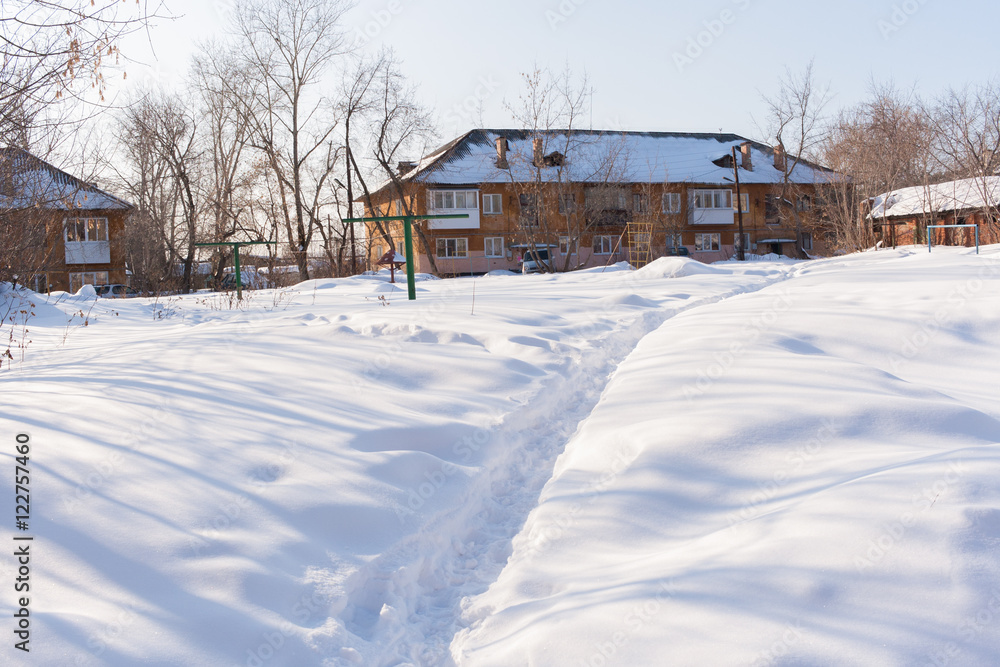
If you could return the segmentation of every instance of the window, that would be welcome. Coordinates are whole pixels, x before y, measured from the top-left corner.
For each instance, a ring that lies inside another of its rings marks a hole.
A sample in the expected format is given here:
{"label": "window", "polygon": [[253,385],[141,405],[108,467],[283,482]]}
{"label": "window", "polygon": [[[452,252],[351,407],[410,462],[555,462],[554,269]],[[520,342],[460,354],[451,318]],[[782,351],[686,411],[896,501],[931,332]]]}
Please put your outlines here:
{"label": "window", "polygon": [[75,272],[69,274],[70,280],[70,292],[77,292],[83,285],[87,284],[96,286],[99,285],[105,285],[109,283],[109,273],[106,271],[99,271],[95,272]]}
{"label": "window", "polygon": [[377,244],[375,250],[376,260],[381,258],[384,254],[384,246],[381,244]]}
{"label": "window", "polygon": [[700,251],[704,252],[711,251],[718,251],[720,248],[720,233],[695,233],[695,251]]}
{"label": "window", "polygon": [[626,210],[628,207],[628,194],[625,188],[608,186],[604,187],[599,186],[587,188],[585,192],[585,204],[588,210],[592,211],[615,210]]}
{"label": "window", "polygon": [[766,224],[776,224],[780,222],[779,217],[780,213],[778,201],[778,196],[771,194],[767,194],[765,197],[765,220]]}
{"label": "window", "polygon": [[812,207],[812,201],[810,197],[806,195],[802,195],[797,198],[796,205],[796,211],[802,212],[809,211]]}
{"label": "window", "polygon": [[520,222],[522,227],[530,227],[537,226],[538,222],[537,213],[537,195],[533,194],[519,194]]}
{"label": "window", "polygon": [[559,239],[559,251],[562,256],[566,256],[576,254],[577,250],[577,241],[567,236],[561,236]]}
{"label": "window", "polygon": [[476,190],[457,190],[453,191],[441,190],[434,190],[432,193],[432,209],[474,209],[478,208]]}
{"label": "window", "polygon": [[692,200],[695,209],[723,209],[732,207],[731,196],[731,190],[694,190]]}
{"label": "window", "polygon": [[749,193],[741,193],[740,197],[741,203],[741,211],[744,213],[748,213],[750,209],[749,208]]}
{"label": "window", "polygon": [[436,244],[436,254],[438,258],[463,258],[468,256],[468,243],[467,238],[438,238]]}
{"label": "window", "polygon": [[558,213],[564,215],[572,213],[576,210],[576,201],[575,194],[564,194],[558,196]]}
{"label": "window", "polygon": [[66,220],[65,229],[65,240],[68,242],[89,242],[108,241],[108,223],[107,218],[72,218]]}
{"label": "window", "polygon": [[648,213],[649,209],[648,196],[644,194],[633,194],[633,213],[643,214]]}
{"label": "window", "polygon": [[801,245],[803,250],[810,251],[813,249],[813,239],[811,233],[802,233],[801,238]]}
{"label": "window", "polygon": [[[744,251],[748,251],[750,248],[750,233],[744,233],[742,238]],[[738,248],[740,245],[740,235],[737,231],[733,236],[733,242],[734,248]]]}
{"label": "window", "polygon": [[676,214],[681,212],[681,197],[680,193],[665,193],[662,197],[662,212],[666,214]]}
{"label": "window", "polygon": [[405,257],[405,239],[396,242],[396,252],[401,255]]}
{"label": "window", "polygon": [[610,255],[614,246],[615,236],[593,236],[593,253],[599,255]]}
{"label": "window", "polygon": [[483,213],[494,215],[502,213],[502,194],[483,194]]}
{"label": "window", "polygon": [[485,257],[504,257],[504,239],[501,237],[487,237],[485,240]]}
{"label": "window", "polygon": [[677,248],[683,245],[682,237],[682,233],[666,233],[666,246],[668,250],[672,250]]}

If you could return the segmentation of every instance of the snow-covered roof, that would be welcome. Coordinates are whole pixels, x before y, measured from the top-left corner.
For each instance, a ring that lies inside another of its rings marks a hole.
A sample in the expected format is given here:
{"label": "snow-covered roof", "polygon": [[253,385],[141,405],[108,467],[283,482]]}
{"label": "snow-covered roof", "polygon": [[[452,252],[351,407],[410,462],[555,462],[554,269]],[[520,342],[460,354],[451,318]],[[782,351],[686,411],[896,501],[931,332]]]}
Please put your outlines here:
{"label": "snow-covered roof", "polygon": [[5,210],[35,208],[63,210],[128,210],[134,208],[131,204],[69,174],[21,149],[10,147],[0,149],[0,207]]}
{"label": "snow-covered roof", "polygon": [[904,188],[885,193],[874,198],[870,218],[910,217],[935,212],[944,212],[979,209],[996,206],[1000,200],[1000,176],[964,179],[926,186],[917,186]]}
{"label": "snow-covered roof", "polygon": [[[585,183],[686,183],[720,185],[732,185],[733,168],[719,165],[734,148],[749,142],[752,171],[740,169],[740,180],[744,183],[779,183],[785,176],[774,167],[774,148],[734,134],[605,131],[589,130],[553,130],[536,132],[528,130],[476,129],[467,133],[427,155],[402,177],[402,181],[448,185],[468,185],[530,180],[535,177],[533,165],[533,138],[543,139],[543,154],[548,155],[557,152],[565,156],[565,166],[541,169],[543,180]],[[789,176],[793,183],[830,182],[842,178],[833,171],[801,159]],[[510,169],[498,168],[496,143],[501,137],[508,141],[507,160]],[[788,163],[792,164],[794,156],[787,156]]]}

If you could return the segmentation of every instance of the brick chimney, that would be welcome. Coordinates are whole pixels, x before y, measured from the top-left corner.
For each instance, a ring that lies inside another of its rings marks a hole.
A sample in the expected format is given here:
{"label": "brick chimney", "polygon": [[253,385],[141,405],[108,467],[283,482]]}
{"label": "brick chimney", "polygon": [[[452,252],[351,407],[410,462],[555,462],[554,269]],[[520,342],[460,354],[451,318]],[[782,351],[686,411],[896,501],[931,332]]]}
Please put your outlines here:
{"label": "brick chimney", "polygon": [[751,152],[751,146],[750,142],[744,142],[740,145],[741,161],[741,167],[747,171],[753,171]]}
{"label": "brick chimney", "polygon": [[533,138],[533,164],[537,167],[544,167],[543,142],[543,138]]}
{"label": "brick chimney", "polygon": [[508,140],[504,137],[498,137],[496,140],[496,150],[497,154],[496,163],[496,167],[500,169],[508,169],[509,167],[507,160],[507,153],[509,146]]}
{"label": "brick chimney", "polygon": [[779,140],[778,144],[774,148],[774,168],[784,173],[786,167],[786,154],[782,142]]}
{"label": "brick chimney", "polygon": [[399,175],[401,176],[406,174],[413,170],[416,166],[416,163],[411,161],[400,161],[397,165],[397,170]]}

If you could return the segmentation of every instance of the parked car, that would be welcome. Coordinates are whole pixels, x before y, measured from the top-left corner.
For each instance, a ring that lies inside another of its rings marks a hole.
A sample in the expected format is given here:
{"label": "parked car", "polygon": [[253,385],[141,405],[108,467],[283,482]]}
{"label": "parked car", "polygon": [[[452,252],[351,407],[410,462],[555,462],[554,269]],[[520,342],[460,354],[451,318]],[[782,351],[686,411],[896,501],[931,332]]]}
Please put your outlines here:
{"label": "parked car", "polygon": [[667,250],[666,255],[671,256],[689,256],[690,253],[687,247],[683,246],[678,246],[676,247],[668,247]]}
{"label": "parked car", "polygon": [[538,273],[544,271],[544,267],[549,264],[550,257],[548,248],[534,248],[526,252],[523,258],[521,270],[523,274]]}
{"label": "parked car", "polygon": [[95,291],[99,297],[108,298],[130,298],[140,296],[139,291],[131,287],[121,284],[107,284],[95,286]]}
{"label": "parked car", "polygon": [[[269,287],[269,282],[265,276],[255,271],[241,271],[241,289],[264,289]],[[224,276],[220,286],[220,291],[235,291],[237,287],[236,282],[236,276],[235,272],[230,272]]]}

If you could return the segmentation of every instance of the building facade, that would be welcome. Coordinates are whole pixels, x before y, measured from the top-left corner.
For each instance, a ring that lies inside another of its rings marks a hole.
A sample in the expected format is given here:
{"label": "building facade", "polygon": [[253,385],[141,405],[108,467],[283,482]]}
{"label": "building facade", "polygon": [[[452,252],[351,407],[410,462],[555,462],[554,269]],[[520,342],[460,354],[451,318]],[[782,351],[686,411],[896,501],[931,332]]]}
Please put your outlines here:
{"label": "building facade", "polygon": [[[681,254],[710,263],[735,256],[739,242],[739,216],[743,218],[743,246],[746,252],[801,257],[827,254],[821,219],[816,213],[819,191],[838,175],[817,165],[785,155],[783,151],[730,134],[646,133],[634,132],[487,130],[472,130],[415,163],[400,163],[399,173],[365,200],[366,216],[463,214],[464,218],[418,221],[415,232],[416,271],[448,275],[479,274],[499,269],[518,270],[522,260],[542,250],[549,270],[566,270],[623,261],[641,264],[660,256]],[[400,252],[403,232],[400,222],[368,223],[369,261],[378,260],[393,244]]]}
{"label": "building facade", "polygon": [[127,218],[134,209],[131,204],[79,179],[20,149],[8,148],[0,151],[0,223],[4,228],[3,255],[7,273],[35,291],[76,291],[85,284],[127,283],[127,273],[120,241]]}
{"label": "building facade", "polygon": [[977,229],[971,227],[927,228],[936,225],[977,225],[980,245],[1000,243],[1000,178],[996,175],[950,181],[931,185],[909,187],[882,194],[870,202],[871,210],[868,217],[881,246],[921,244],[926,243],[929,235],[934,244],[974,246]]}

